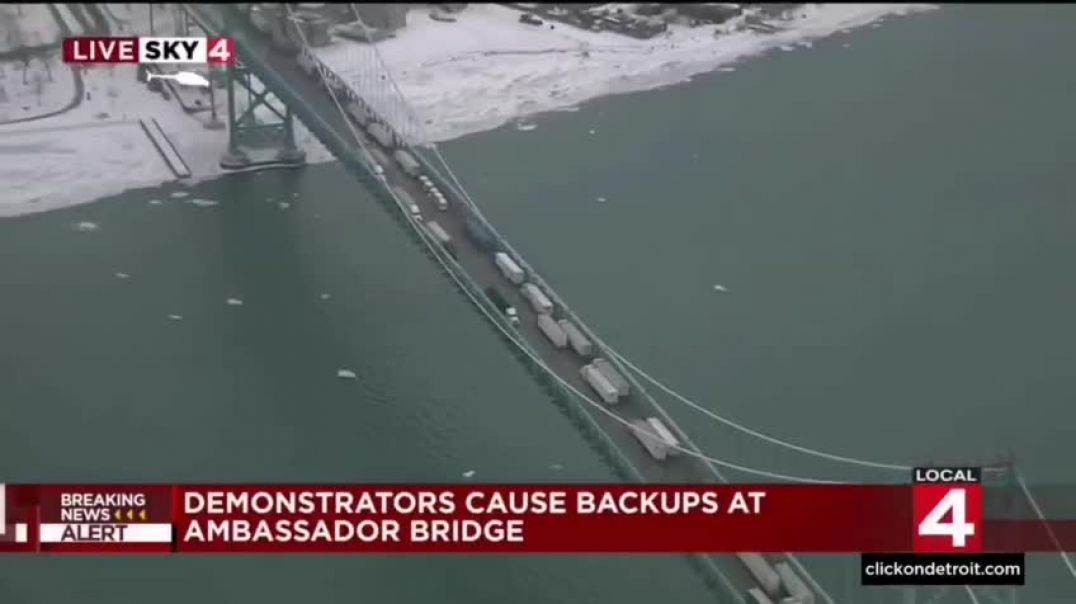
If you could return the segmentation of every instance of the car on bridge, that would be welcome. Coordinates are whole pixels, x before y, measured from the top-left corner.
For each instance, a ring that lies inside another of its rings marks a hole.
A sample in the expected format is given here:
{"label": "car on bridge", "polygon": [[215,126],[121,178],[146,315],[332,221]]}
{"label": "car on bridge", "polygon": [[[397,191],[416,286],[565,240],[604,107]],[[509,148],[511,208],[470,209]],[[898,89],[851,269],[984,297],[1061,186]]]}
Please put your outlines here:
{"label": "car on bridge", "polygon": [[499,291],[492,287],[488,287],[483,290],[489,299],[505,316],[511,325],[519,325],[520,321],[517,311],[503,296]]}

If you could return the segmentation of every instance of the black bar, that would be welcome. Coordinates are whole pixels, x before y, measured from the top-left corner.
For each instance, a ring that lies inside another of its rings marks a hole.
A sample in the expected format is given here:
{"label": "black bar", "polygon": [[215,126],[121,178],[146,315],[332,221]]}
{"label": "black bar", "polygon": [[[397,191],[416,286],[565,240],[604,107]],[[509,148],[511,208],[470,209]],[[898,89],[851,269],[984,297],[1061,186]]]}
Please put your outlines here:
{"label": "black bar", "polygon": [[992,554],[942,554],[926,555],[904,554],[861,554],[861,585],[888,585],[992,585],[1021,586],[1025,584],[1025,554]]}

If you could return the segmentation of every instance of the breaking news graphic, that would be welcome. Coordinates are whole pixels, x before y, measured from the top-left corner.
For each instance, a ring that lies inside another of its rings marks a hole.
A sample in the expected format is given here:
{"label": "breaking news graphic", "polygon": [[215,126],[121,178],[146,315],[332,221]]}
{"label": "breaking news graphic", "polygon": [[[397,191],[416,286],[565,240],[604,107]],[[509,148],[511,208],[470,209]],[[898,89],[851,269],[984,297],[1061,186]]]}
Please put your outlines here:
{"label": "breaking news graphic", "polygon": [[1076,604],[1076,369],[1076,4],[770,3],[0,3],[0,604],[331,604]]}
{"label": "breaking news graphic", "polygon": [[[982,516],[982,510],[943,494],[935,506],[923,512],[921,487],[893,485],[725,485],[708,487],[691,485],[473,485],[10,485],[6,485],[6,527],[15,537],[2,542],[3,551],[69,553],[505,553],[734,553],[738,552],[865,553],[923,553],[918,544],[926,537],[942,540],[926,551],[969,554],[1055,551],[1057,546],[1037,534],[1036,522],[1017,523]],[[1069,548],[1076,544],[1075,522],[1053,525]]]}

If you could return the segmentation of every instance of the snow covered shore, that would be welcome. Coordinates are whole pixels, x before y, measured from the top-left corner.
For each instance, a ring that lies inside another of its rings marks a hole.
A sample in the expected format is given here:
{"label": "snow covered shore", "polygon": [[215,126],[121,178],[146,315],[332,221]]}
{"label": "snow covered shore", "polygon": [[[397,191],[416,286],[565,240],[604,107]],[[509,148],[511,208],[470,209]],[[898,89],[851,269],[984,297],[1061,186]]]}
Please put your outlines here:
{"label": "snow covered shore", "polygon": [[[426,124],[428,140],[441,141],[494,128],[520,117],[572,106],[601,96],[646,90],[688,81],[692,77],[780,47],[800,44],[873,23],[890,15],[904,15],[933,8],[926,4],[807,4],[786,21],[769,21],[780,30],[769,34],[739,28],[742,17],[721,25],[724,33],[715,36],[715,27],[670,26],[669,33],[647,40],[559,25],[553,30],[518,23],[519,12],[496,4],[472,4],[451,24],[430,19],[424,10],[410,11],[406,28],[378,45],[379,53],[419,119]],[[349,82],[369,81],[371,65],[358,45],[343,42],[317,50],[320,57]]]}
{"label": "snow covered shore", "polygon": [[[392,39],[379,43],[378,49],[420,120],[426,124],[428,139],[442,141],[493,128],[530,114],[571,107],[593,98],[675,84],[778,47],[789,47],[877,21],[883,17],[926,10],[928,4],[808,5],[773,34],[734,30],[715,37],[713,27],[672,27],[669,35],[643,40],[558,26],[551,31],[518,23],[518,12],[498,5],[473,3],[452,23],[433,21],[424,9],[411,10],[407,27]],[[137,120],[156,119],[190,167],[196,181],[223,173],[216,164],[226,144],[226,131],[204,128],[208,113],[185,114],[175,101],[166,101],[136,81],[133,67],[87,69],[83,76],[90,98],[66,113],[35,121],[0,126],[0,218],[83,203],[128,189],[172,182],[175,178],[143,132]],[[344,79],[362,79],[355,53],[370,52],[355,43],[341,41],[318,51],[330,65],[338,65]],[[145,16],[134,12],[146,5],[112,4],[110,14],[130,22],[119,35],[142,33]],[[303,129],[298,136],[312,162],[331,160],[329,154]],[[70,100],[71,86],[58,84],[45,90],[46,102],[63,104]],[[57,80],[72,77],[57,62]]]}

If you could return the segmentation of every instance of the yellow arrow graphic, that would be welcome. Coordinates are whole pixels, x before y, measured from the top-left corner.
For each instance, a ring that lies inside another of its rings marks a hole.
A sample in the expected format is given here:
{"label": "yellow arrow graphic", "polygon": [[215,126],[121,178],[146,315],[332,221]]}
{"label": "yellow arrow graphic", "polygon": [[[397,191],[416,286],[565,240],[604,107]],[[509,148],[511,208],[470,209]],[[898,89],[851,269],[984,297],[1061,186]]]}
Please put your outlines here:
{"label": "yellow arrow graphic", "polygon": [[127,512],[127,519],[129,520],[133,520],[134,516],[134,510],[132,509],[128,509]]}
{"label": "yellow arrow graphic", "polygon": [[145,521],[147,518],[147,513],[145,509],[143,509],[139,512],[139,516],[140,520]]}
{"label": "yellow arrow graphic", "polygon": [[122,519],[122,510],[116,510],[115,513],[115,517],[117,521],[121,521]]}

